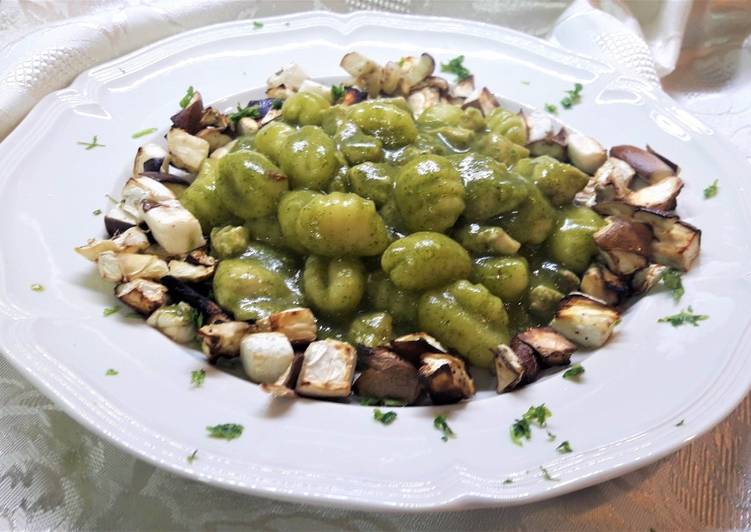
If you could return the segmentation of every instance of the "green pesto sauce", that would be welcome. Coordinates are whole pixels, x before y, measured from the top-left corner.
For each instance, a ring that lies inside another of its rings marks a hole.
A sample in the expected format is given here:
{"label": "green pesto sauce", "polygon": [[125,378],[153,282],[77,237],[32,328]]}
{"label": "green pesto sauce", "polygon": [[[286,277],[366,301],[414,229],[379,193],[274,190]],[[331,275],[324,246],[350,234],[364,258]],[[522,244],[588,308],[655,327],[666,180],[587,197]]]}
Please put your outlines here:
{"label": "green pesto sauce", "polygon": [[[293,305],[312,306],[318,319],[320,338],[383,338],[385,325],[393,335],[425,329],[478,365],[488,367],[491,344],[504,341],[521,328],[547,323],[559,299],[579,286],[579,277],[596,253],[592,235],[605,222],[592,210],[571,205],[572,196],[586,184],[587,175],[550,155],[532,157],[526,147],[526,128],[518,114],[499,108],[485,117],[478,111],[440,103],[415,118],[403,98],[368,100],[348,107],[322,96],[294,95],[284,102],[282,118],[237,142],[223,159],[207,161],[180,201],[198,217],[216,255],[223,259],[212,282],[216,300],[240,319],[258,319]],[[452,237],[461,235],[461,246]]]}

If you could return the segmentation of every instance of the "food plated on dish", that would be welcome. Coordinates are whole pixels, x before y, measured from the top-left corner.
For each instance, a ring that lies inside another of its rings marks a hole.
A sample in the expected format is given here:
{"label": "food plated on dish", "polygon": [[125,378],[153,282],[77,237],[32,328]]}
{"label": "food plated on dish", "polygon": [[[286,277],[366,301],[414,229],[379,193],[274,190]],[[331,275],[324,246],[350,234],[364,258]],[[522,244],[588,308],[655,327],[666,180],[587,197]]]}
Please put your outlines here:
{"label": "food plated on dish", "polygon": [[[354,393],[363,404],[413,405],[454,403],[471,398],[477,389],[471,372],[491,371],[500,394],[534,382],[545,369],[568,366],[576,348],[595,349],[607,343],[627,302],[661,282],[674,289],[699,255],[701,232],[674,213],[683,184],[676,164],[652,150],[623,144],[606,150],[596,140],[564,127],[546,112],[510,109],[486,87],[477,87],[461,56],[441,65],[457,82],[438,76],[436,61],[427,53],[380,65],[358,52],[349,52],[340,63],[351,78],[333,86],[312,81],[299,65],[287,65],[269,78],[265,98],[224,111],[204,105],[201,93],[189,87],[162,145],[150,142],[137,149],[132,174],[104,221],[108,236],[77,248],[114,287],[115,296],[175,342],[198,343],[210,364],[240,362],[248,378],[274,396],[345,400]],[[578,83],[561,103],[565,108],[577,104],[583,87]]]}

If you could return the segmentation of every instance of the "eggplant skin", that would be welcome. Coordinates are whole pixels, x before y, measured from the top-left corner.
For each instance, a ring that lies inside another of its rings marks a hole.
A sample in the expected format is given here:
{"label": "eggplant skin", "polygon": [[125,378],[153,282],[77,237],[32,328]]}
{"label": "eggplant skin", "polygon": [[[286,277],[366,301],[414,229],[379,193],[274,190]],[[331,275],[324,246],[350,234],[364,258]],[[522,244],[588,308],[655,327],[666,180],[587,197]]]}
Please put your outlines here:
{"label": "eggplant skin", "polygon": [[423,391],[418,376],[418,371],[412,364],[385,348],[377,348],[368,350],[362,358],[365,367],[355,383],[354,388],[355,393],[364,397],[371,397],[379,399],[396,399],[409,404],[415,403]]}
{"label": "eggplant skin", "polygon": [[533,349],[516,336],[510,341],[510,347],[516,354],[524,370],[524,374],[520,384],[527,384],[533,382],[537,379],[540,369],[540,365]]}

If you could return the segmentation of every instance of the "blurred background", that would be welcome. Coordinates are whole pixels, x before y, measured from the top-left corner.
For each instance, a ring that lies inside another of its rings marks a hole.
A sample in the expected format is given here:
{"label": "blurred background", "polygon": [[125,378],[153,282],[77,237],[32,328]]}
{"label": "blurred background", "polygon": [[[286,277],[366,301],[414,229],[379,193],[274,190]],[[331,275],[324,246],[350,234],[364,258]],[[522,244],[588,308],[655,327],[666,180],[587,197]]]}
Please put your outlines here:
{"label": "blurred background", "polygon": [[[176,477],[127,455],[77,425],[13,370],[0,354],[0,530],[56,528],[135,530],[139,529],[236,528],[259,530],[371,530],[618,529],[646,530],[745,529],[751,527],[751,402],[748,398],[720,426],[671,457],[625,477],[554,500],[521,507],[450,514],[408,515],[338,511],[270,501],[220,490]],[[592,32],[591,41],[578,39],[580,53],[590,54],[662,87],[684,107],[724,137],[751,160],[751,0],[209,0],[205,1],[113,0],[0,0],[0,139],[6,137],[43,95],[66,86],[82,71],[170,35],[208,24],[312,10],[350,11],[374,10],[464,18],[505,26],[568,46],[569,21],[585,15],[609,29]]]}

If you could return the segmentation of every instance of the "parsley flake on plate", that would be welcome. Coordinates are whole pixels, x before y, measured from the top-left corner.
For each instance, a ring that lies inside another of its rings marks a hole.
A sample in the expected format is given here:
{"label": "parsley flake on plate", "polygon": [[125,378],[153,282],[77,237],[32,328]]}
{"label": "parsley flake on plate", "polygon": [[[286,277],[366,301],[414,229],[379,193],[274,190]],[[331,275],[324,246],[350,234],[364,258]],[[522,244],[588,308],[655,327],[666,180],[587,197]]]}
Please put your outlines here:
{"label": "parsley flake on plate", "polygon": [[264,27],[264,23],[263,23],[259,21],[253,21],[253,25],[254,29],[260,29]]}
{"label": "parsley flake on plate", "polygon": [[373,414],[374,420],[384,425],[389,425],[395,421],[397,417],[397,413],[392,411],[382,412],[379,408],[375,408]]}
{"label": "parsley flake on plate", "polygon": [[685,423],[685,419],[681,419],[678,423],[675,424],[676,427],[680,427],[684,425]]}
{"label": "parsley flake on plate", "polygon": [[191,382],[192,386],[197,387],[201,387],[205,381],[206,373],[205,369],[198,369],[200,370],[195,370],[191,372]]}
{"label": "parsley flake on plate", "polygon": [[580,379],[578,377],[585,373],[585,369],[582,365],[577,363],[573,365],[564,372],[562,376],[564,378],[570,380],[578,381]]}
{"label": "parsley flake on plate", "polygon": [[116,370],[111,368],[109,369],[107,369],[105,373],[106,376],[115,376],[119,374],[120,373]]}
{"label": "parsley flake on plate", "polygon": [[543,478],[548,481],[559,481],[560,479],[552,477],[546,468],[545,468],[541,466],[539,468],[543,474]]}
{"label": "parsley flake on plate", "polygon": [[687,309],[676,314],[658,319],[658,323],[670,323],[673,327],[677,327],[688,324],[698,327],[700,321],[708,320],[710,316],[704,315],[699,315],[694,313],[692,307],[688,305]]}
{"label": "parsley flake on plate", "polygon": [[193,86],[189,86],[185,94],[181,99],[179,102],[180,107],[184,109],[185,108],[187,107],[193,97],[195,93]]}
{"label": "parsley flake on plate", "polygon": [[660,275],[660,281],[665,288],[671,290],[673,299],[678,302],[686,292],[682,284],[682,272],[672,269],[667,269]]}
{"label": "parsley flake on plate", "polygon": [[244,428],[242,425],[234,423],[226,423],[224,424],[220,424],[213,426],[207,426],[206,429],[208,431],[211,438],[231,440],[238,438],[242,435]]}
{"label": "parsley flake on plate", "polygon": [[107,307],[103,309],[103,317],[107,317],[118,312],[119,311],[119,307],[115,306],[111,307]]}
{"label": "parsley flake on plate", "polygon": [[196,448],[191,454],[186,457],[186,459],[189,464],[192,464],[197,457],[198,450]]}
{"label": "parsley flake on plate", "polygon": [[509,478],[508,478],[503,481],[503,484],[507,485],[508,484],[512,484],[514,482],[513,479]]}
{"label": "parsley flake on plate", "polygon": [[151,127],[153,128],[147,128],[136,132],[131,135],[131,139],[136,139],[144,136],[149,135],[157,131],[157,128]]}
{"label": "parsley flake on plate", "polygon": [[547,419],[548,419],[552,416],[552,412],[543,404],[536,406],[530,407],[527,412],[523,416],[523,418],[531,422],[536,423],[540,427],[545,427]]}
{"label": "parsley flake on plate", "polygon": [[91,213],[96,216],[97,216],[102,214],[102,210],[100,209],[96,209]]}
{"label": "parsley flake on plate", "polygon": [[703,194],[705,199],[710,199],[716,196],[719,190],[718,179],[715,179],[712,184],[704,189]]}
{"label": "parsley flake on plate", "polygon": [[573,450],[570,445],[570,441],[566,440],[556,447],[556,450],[561,454],[565,454],[573,452]]}
{"label": "parsley flake on plate", "polygon": [[99,147],[106,147],[105,145],[98,143],[98,136],[96,135],[95,134],[90,142],[80,141],[76,143],[79,145],[85,146],[86,151]]}
{"label": "parsley flake on plate", "polygon": [[529,440],[531,439],[531,428],[528,420],[523,418],[521,419],[516,419],[514,423],[511,426],[510,431],[510,435],[513,443],[519,446],[523,445],[522,444],[522,438]]}
{"label": "parsley flake on plate", "polygon": [[557,436],[548,430],[547,432],[546,430],[547,436],[547,440],[550,442],[555,441],[557,437]]}
{"label": "parsley flake on plate", "polygon": [[554,105],[549,103],[545,103],[544,106],[545,111],[552,114],[557,114],[558,111],[557,106]]}
{"label": "parsley flake on plate", "polygon": [[44,286],[38,283],[35,283],[30,285],[31,290],[35,292],[40,292],[44,291]]}
{"label": "parsley flake on plate", "polygon": [[560,102],[561,106],[565,109],[569,109],[575,104],[579,103],[581,99],[581,92],[583,88],[582,84],[576,83],[573,90],[566,91],[567,96],[563,98]]}
{"label": "parsley flake on plate", "polygon": [[441,63],[441,71],[454,74],[457,78],[457,81],[461,81],[471,76],[471,72],[463,65],[464,58],[463,54],[452,59],[447,63]]}
{"label": "parsley flake on plate", "polygon": [[446,418],[442,415],[439,415],[434,418],[434,423],[433,421],[434,428],[442,432],[442,441],[447,442],[449,438],[454,438],[457,436],[450,427],[447,422]]}

